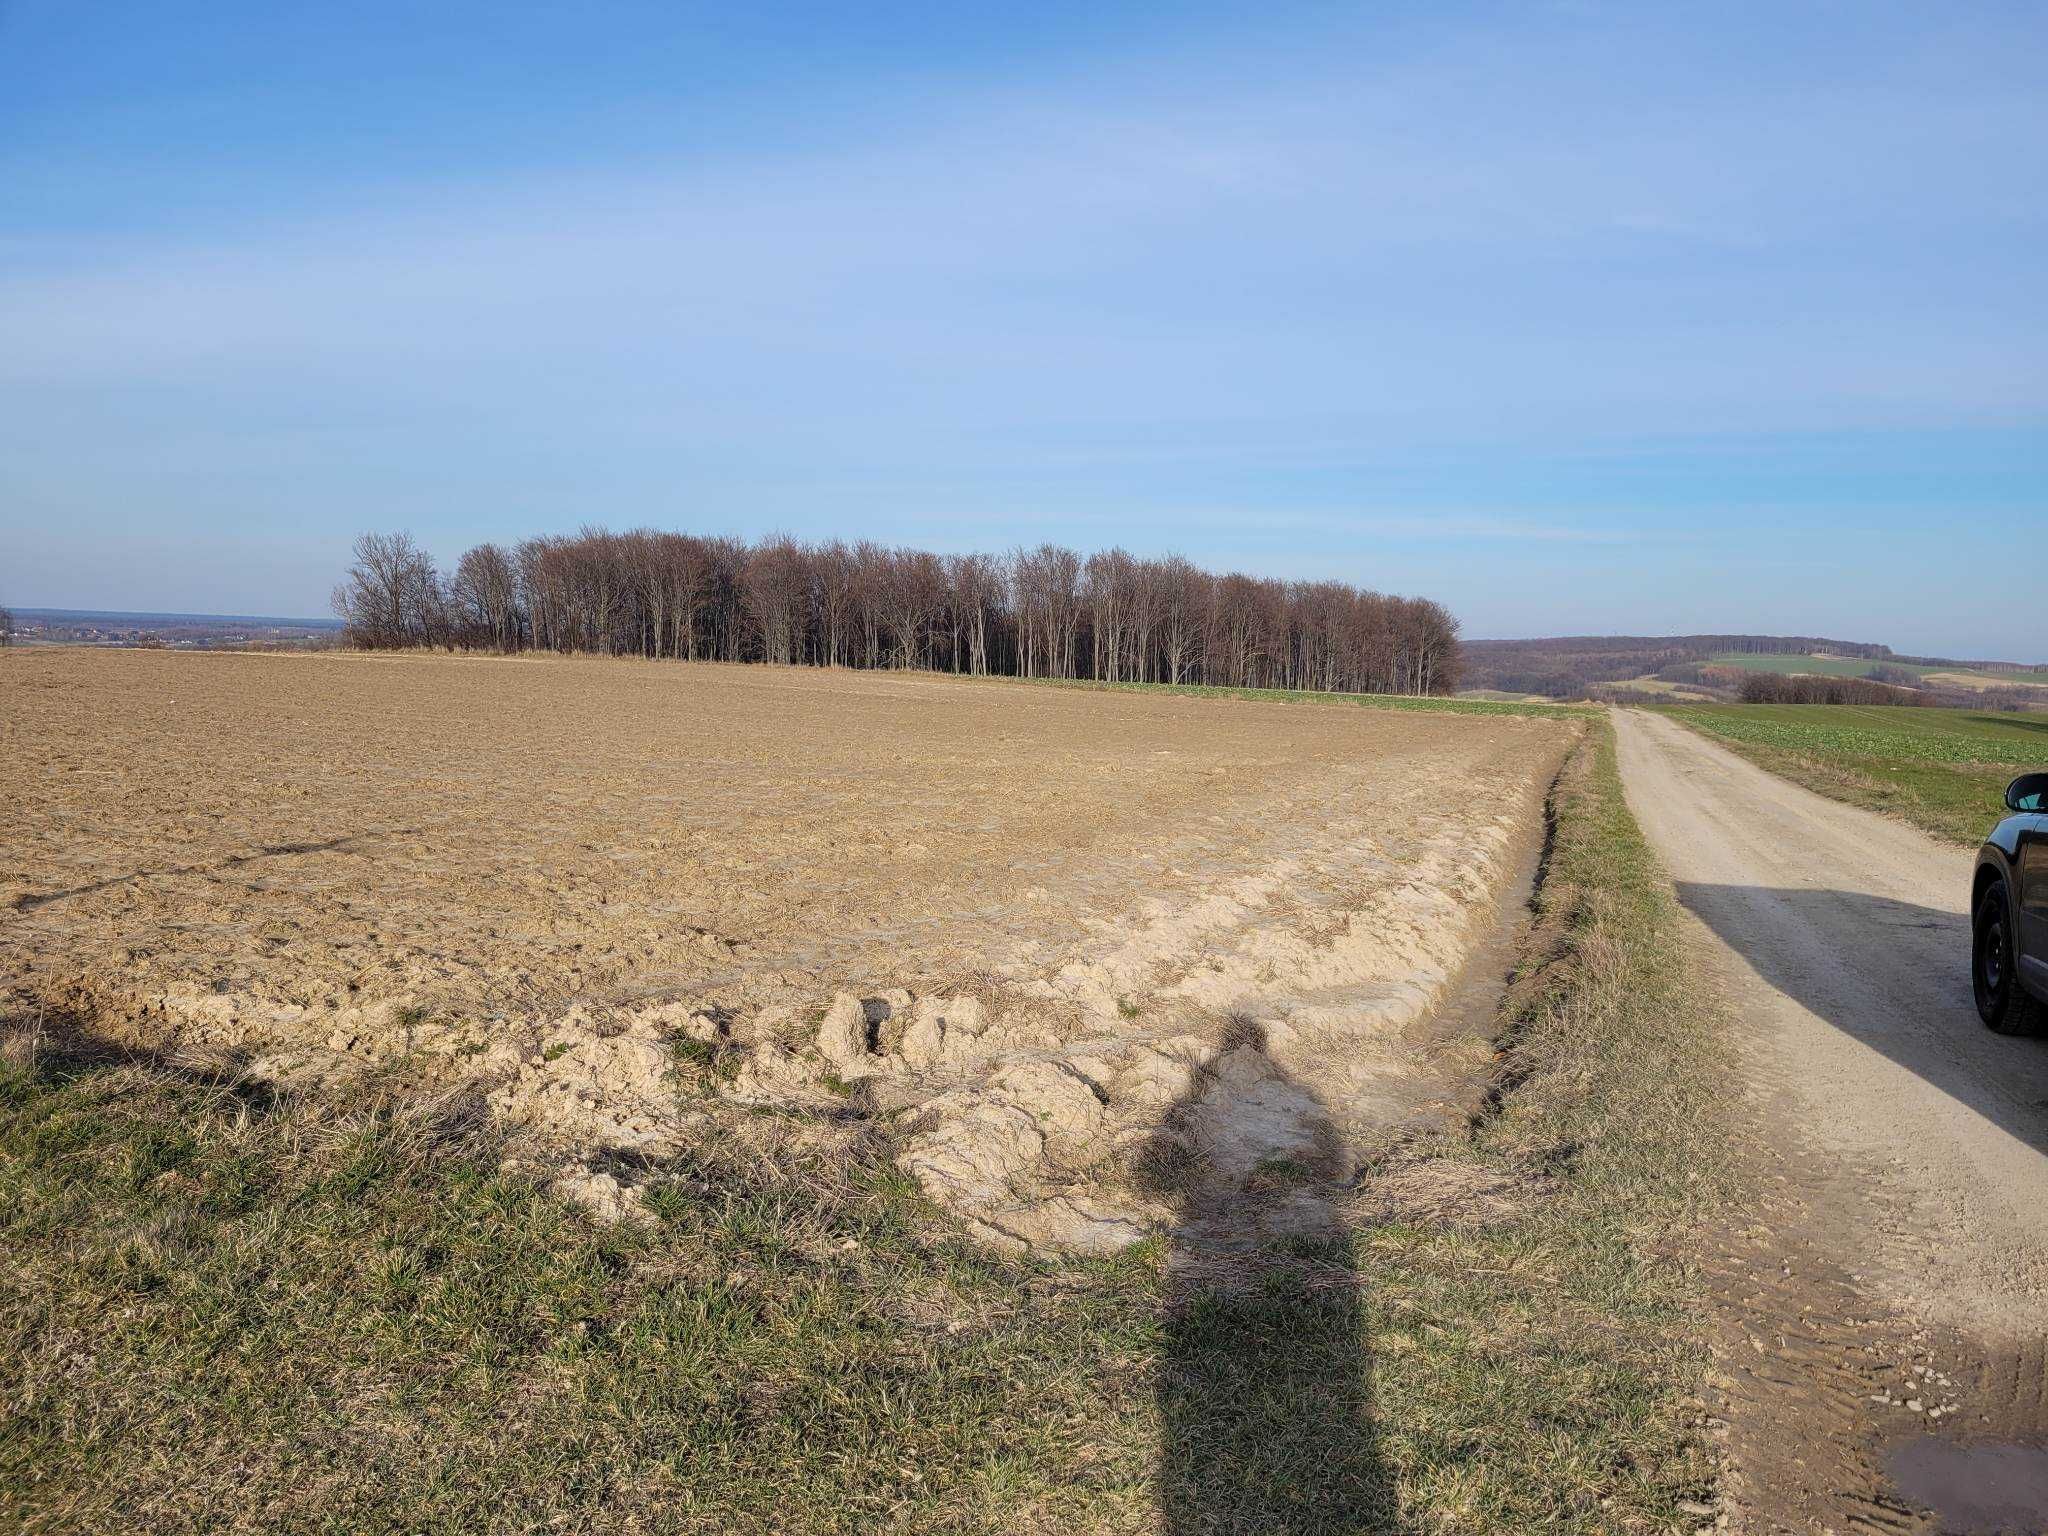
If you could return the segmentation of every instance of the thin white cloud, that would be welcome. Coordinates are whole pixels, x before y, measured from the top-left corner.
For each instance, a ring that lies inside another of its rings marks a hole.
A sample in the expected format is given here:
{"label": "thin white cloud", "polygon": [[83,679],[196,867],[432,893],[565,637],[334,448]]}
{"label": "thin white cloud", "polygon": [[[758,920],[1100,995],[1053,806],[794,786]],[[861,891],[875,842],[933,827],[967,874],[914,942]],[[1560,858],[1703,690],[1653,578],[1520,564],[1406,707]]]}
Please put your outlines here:
{"label": "thin white cloud", "polygon": [[1521,518],[1482,513],[1417,511],[1405,512],[1368,511],[1282,506],[1240,506],[1236,507],[1181,507],[1172,510],[1164,520],[1214,528],[1250,528],[1316,531],[1350,537],[1392,539],[1424,543],[1479,544],[1521,543],[1614,546],[1695,542],[1700,535],[1692,531],[1657,527],[1611,527],[1612,514],[1603,514],[1605,521]]}

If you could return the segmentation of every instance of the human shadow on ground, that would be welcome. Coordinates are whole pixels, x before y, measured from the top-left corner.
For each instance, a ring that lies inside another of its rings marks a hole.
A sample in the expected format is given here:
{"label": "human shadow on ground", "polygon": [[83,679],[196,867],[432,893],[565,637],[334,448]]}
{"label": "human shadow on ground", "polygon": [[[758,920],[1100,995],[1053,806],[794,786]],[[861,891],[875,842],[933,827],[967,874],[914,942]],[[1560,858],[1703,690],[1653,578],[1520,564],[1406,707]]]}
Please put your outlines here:
{"label": "human shadow on ground", "polygon": [[2048,1152],[2048,1039],[1997,1035],[1986,1028],[1976,1014],[1971,987],[1971,924],[1964,915],[1869,894],[1835,889],[1779,888],[1677,882],[1679,900],[1742,957],[1763,981],[1833,1027],[1896,1063],[2037,1151]]}
{"label": "human shadow on ground", "polygon": [[225,1051],[194,1055],[152,1049],[98,1035],[76,1015],[17,996],[0,996],[0,1072],[17,1072],[44,1086],[60,1087],[112,1067],[133,1068],[216,1093],[239,1110],[258,1116],[271,1114],[284,1100],[275,1086],[250,1076],[241,1051]]}
{"label": "human shadow on ground", "polygon": [[[1167,1260],[1168,1286],[1156,1391],[1163,1433],[1157,1485],[1164,1530],[1172,1536],[1220,1536],[1224,1533],[1395,1533],[1404,1529],[1374,1415],[1369,1322],[1347,1231],[1336,1217],[1334,1201],[1350,1172],[1328,1110],[1313,1094],[1263,1057],[1265,1074],[1236,1100],[1206,1074],[1177,1104],[1138,1158],[1141,1181],[1174,1204],[1178,1218]],[[1231,1049],[1264,1051],[1257,1025],[1244,1024]]]}

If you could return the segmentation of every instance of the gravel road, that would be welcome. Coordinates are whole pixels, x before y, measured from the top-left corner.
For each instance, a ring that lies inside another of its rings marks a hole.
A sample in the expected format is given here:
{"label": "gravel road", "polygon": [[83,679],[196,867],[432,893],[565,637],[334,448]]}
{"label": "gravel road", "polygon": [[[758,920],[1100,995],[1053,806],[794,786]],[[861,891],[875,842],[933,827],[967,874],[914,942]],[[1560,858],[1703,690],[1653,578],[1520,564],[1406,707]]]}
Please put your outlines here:
{"label": "gravel road", "polygon": [[1755,1042],[1757,1086],[1804,1118],[1803,1133],[1841,1174],[1828,1199],[1850,1203],[1868,1230],[1868,1248],[1850,1259],[1894,1302],[1927,1322],[2009,1342],[2039,1338],[2048,1315],[2048,1039],[2001,1038],[1982,1027],[1970,1001],[1967,902],[1973,854],[1871,813],[1833,802],[1773,776],[1671,721],[1637,709],[1614,712],[1628,802],[1672,876],[1684,906],[1704,923],[1727,996]]}

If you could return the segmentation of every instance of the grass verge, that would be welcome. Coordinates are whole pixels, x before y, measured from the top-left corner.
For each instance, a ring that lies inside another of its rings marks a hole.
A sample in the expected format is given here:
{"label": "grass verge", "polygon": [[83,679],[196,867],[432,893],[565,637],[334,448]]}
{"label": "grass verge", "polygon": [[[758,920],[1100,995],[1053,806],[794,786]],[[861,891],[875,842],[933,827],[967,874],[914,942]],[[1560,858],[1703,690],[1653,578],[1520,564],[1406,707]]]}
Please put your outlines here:
{"label": "grass verge", "polygon": [[1099,1264],[995,1258],[950,1238],[857,1120],[760,1117],[673,1168],[646,1226],[595,1229],[502,1159],[493,1135],[446,1104],[272,1100],[244,1085],[148,1063],[47,1050],[0,1068],[0,1527],[30,1531],[1528,1531],[1667,1530],[1711,1481],[1687,1396],[1701,1365],[1674,1240],[1713,1190],[1722,1058],[1677,942],[1672,898],[1624,807],[1605,730],[1581,749],[1556,790],[1554,841],[1528,964],[1509,1001],[1500,1092],[1479,1122],[1392,1155],[1410,1175],[1497,1191],[1487,1212],[1374,1206],[1369,1180],[1341,1234],[1276,1250],[1255,1285],[1184,1281],[1164,1241]]}
{"label": "grass verge", "polygon": [[1771,772],[1831,798],[1894,815],[1948,841],[1974,847],[2003,814],[2004,785],[2021,772],[2048,767],[2048,716],[1967,710],[1809,705],[1731,705],[1670,708],[1665,712]]}
{"label": "grass verge", "polygon": [[1490,1171],[1527,1192],[1519,1216],[1492,1222],[1475,1214],[1363,1228],[1355,1241],[1378,1319],[1373,1350],[1377,1398],[1402,1467],[1403,1489],[1429,1530],[1660,1530],[1689,1525],[1685,1506],[1712,1500],[1712,1465],[1696,1429],[1705,1356],[1684,1249],[1690,1231],[1733,1192],[1723,1168],[1731,1061],[1718,1014],[1681,939],[1672,889],[1624,803],[1610,728],[1601,725],[1577,749],[1552,793],[1552,834],[1534,927],[1502,1013],[1500,1078],[1491,1105],[1470,1131],[1403,1154],[1433,1154],[1453,1191]]}

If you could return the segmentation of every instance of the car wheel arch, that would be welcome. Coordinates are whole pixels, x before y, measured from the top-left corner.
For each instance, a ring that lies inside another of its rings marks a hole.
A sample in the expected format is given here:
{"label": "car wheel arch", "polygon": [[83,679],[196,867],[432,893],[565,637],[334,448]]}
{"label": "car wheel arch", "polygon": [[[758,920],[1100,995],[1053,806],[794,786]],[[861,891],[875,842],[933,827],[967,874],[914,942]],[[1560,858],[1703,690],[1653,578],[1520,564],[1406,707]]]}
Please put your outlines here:
{"label": "car wheel arch", "polygon": [[2009,905],[2011,899],[2012,881],[2001,859],[1988,857],[1981,859],[1975,871],[1969,909],[1973,921],[1987,893],[1993,884],[2004,885]]}

